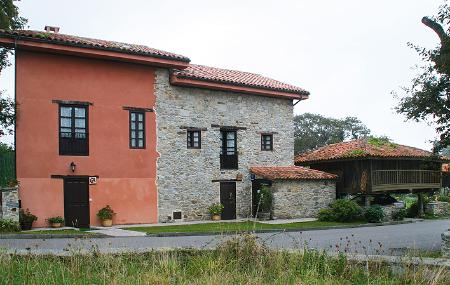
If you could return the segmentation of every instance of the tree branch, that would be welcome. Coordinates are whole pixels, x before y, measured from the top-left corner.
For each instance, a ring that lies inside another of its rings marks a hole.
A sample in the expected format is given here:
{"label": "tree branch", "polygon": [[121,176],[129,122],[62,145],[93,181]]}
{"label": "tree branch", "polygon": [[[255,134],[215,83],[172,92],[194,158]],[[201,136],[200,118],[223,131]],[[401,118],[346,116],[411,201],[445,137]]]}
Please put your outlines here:
{"label": "tree branch", "polygon": [[450,42],[450,38],[446,33],[442,26],[440,24],[433,20],[427,17],[423,17],[422,19],[422,23],[430,28],[439,36],[441,43],[441,44],[443,47],[445,42],[446,43]]}

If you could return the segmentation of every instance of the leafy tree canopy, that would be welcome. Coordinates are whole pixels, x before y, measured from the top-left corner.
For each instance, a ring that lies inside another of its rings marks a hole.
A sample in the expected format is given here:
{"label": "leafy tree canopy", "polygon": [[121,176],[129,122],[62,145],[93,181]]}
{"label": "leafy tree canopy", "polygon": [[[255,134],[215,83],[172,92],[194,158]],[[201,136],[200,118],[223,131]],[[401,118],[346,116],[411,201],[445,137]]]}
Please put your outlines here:
{"label": "leafy tree canopy", "polygon": [[418,67],[419,73],[412,81],[411,86],[402,88],[404,94],[396,108],[397,112],[405,115],[408,120],[422,121],[426,121],[434,123],[439,137],[436,144],[435,150],[436,152],[450,145],[450,43],[450,8],[447,1],[439,8],[437,15],[433,17],[426,17],[422,18],[422,23],[434,31],[438,36],[440,40],[439,46],[434,49],[430,50],[408,43],[408,45],[417,51],[422,59],[423,65]]}
{"label": "leafy tree canopy", "polygon": [[295,142],[295,152],[296,154],[300,153],[333,143],[337,143],[346,140],[355,139],[369,135],[370,131],[360,120],[354,117],[347,117],[343,119],[336,119],[322,116],[318,114],[306,113],[305,114],[294,116]]}
{"label": "leafy tree canopy", "polygon": [[[0,0],[0,29],[10,30],[15,29],[22,29],[28,21],[24,18],[19,16],[18,8],[14,5],[13,0]],[[5,132],[1,129],[6,129],[8,133],[12,133],[11,127],[14,123],[15,119],[15,105],[12,99],[8,97],[4,96],[3,92],[0,91],[0,138]],[[9,49],[0,47],[0,71],[9,65],[8,56],[12,51]]]}

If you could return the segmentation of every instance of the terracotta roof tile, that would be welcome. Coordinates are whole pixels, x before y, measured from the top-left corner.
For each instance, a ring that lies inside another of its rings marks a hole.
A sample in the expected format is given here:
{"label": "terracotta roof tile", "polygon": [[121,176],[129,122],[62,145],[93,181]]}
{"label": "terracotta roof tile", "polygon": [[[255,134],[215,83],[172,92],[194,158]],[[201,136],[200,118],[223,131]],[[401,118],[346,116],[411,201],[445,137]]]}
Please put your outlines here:
{"label": "terracotta roof tile", "polygon": [[295,158],[295,162],[300,164],[303,163],[317,161],[332,160],[354,158],[366,158],[370,157],[387,158],[431,158],[434,156],[431,152],[413,147],[391,143],[387,143],[380,146],[369,143],[367,139],[359,139],[346,142],[337,143],[328,145],[306,153],[300,154]]}
{"label": "terracotta roof tile", "polygon": [[320,171],[298,166],[274,166],[270,167],[264,166],[257,166],[253,167],[250,167],[250,172],[257,175],[267,179],[274,180],[331,180],[338,179],[336,175]]}
{"label": "terracotta roof tile", "polygon": [[98,49],[103,49],[126,53],[145,55],[156,57],[164,58],[186,62],[191,61],[187,57],[173,53],[156,49],[142,45],[125,43],[119,42],[88,38],[70,35],[40,31],[26,30],[21,30],[9,31],[0,29],[0,36],[19,37],[22,39],[29,39],[56,44],[67,45],[74,45]]}
{"label": "terracotta roof tile", "polygon": [[299,87],[281,82],[261,75],[247,72],[232,70],[218,68],[201,65],[190,64],[186,69],[180,70],[175,70],[173,73],[176,77],[181,78],[195,79],[203,81],[209,81],[234,85],[239,85],[258,88],[287,92],[305,95],[309,95],[309,92]]}

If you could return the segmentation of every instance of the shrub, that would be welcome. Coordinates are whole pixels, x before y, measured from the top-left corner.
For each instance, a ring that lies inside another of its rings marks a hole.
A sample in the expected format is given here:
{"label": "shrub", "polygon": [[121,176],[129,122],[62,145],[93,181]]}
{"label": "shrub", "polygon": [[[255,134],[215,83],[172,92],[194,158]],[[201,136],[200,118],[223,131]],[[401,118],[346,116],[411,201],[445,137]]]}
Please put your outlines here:
{"label": "shrub", "polygon": [[407,211],[404,209],[399,209],[398,211],[394,211],[392,214],[392,219],[395,221],[400,221],[404,219],[407,215]]}
{"label": "shrub", "polygon": [[318,220],[321,221],[327,221],[329,222],[337,220],[332,209],[321,209],[318,214]]}
{"label": "shrub", "polygon": [[[357,220],[361,217],[362,209],[355,201],[344,199],[339,199],[330,204],[330,208],[331,212],[321,211],[322,214],[319,214],[319,220],[324,221],[350,222]],[[321,217],[325,219],[327,220],[321,220]]]}
{"label": "shrub", "polygon": [[62,216],[58,216],[56,217],[51,217],[46,220],[50,223],[64,223],[64,218],[60,217]]}
{"label": "shrub", "polygon": [[366,220],[370,223],[374,223],[381,222],[383,219],[385,215],[383,209],[380,205],[373,205],[371,206],[365,210],[364,216]]}
{"label": "shrub", "polygon": [[272,192],[269,186],[262,186],[260,191],[261,192],[257,193],[257,197],[256,197],[259,204],[258,212],[262,212],[264,213],[271,212],[272,208],[272,201],[273,199]]}
{"label": "shrub", "polygon": [[112,209],[110,206],[111,205],[106,205],[106,206],[98,211],[97,216],[99,218],[102,220],[108,220],[112,219],[115,214],[116,214]]}
{"label": "shrub", "polygon": [[7,233],[14,232],[18,232],[20,231],[20,227],[19,223],[9,219],[0,219],[0,233]]}
{"label": "shrub", "polygon": [[439,195],[437,198],[438,201],[443,202],[450,202],[450,197],[446,195]]}
{"label": "shrub", "polygon": [[214,203],[216,204],[212,204],[208,209],[208,210],[211,216],[212,215],[220,215],[222,212],[224,208],[224,206],[220,203]]}
{"label": "shrub", "polygon": [[416,201],[414,202],[413,202],[407,210],[407,216],[410,218],[414,218],[418,216],[419,209],[418,206],[418,202]]}

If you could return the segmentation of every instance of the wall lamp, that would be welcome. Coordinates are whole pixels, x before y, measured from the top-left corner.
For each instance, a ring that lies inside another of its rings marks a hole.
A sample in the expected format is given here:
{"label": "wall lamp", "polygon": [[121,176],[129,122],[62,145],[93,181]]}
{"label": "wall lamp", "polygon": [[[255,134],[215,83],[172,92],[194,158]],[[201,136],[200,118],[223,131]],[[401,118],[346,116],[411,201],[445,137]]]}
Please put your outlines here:
{"label": "wall lamp", "polygon": [[73,162],[70,163],[70,169],[73,171],[71,172],[75,172],[76,168],[76,164]]}

